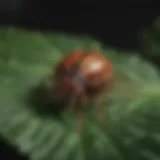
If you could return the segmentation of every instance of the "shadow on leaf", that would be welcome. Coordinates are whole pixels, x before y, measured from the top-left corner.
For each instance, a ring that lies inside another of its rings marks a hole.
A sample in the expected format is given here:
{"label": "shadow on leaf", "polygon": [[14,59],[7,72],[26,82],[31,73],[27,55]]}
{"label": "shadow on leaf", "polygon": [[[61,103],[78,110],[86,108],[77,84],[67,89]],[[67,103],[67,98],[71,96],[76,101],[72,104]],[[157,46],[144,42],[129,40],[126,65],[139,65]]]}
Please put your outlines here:
{"label": "shadow on leaf", "polygon": [[43,85],[40,85],[30,90],[28,98],[28,103],[29,101],[30,105],[34,111],[38,114],[42,116],[49,116],[53,117],[53,116],[57,118],[61,118],[62,112],[63,114],[64,106],[65,106],[63,102],[59,102],[54,99],[54,97],[52,97],[51,93],[48,92],[48,88],[47,87]]}

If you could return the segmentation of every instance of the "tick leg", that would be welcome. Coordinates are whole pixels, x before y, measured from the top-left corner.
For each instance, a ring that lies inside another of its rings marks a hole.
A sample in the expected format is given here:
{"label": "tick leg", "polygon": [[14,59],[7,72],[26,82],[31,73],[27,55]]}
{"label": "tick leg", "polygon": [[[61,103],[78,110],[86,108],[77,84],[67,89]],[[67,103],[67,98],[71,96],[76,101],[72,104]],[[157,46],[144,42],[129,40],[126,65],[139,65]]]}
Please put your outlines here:
{"label": "tick leg", "polygon": [[104,123],[104,105],[102,105],[102,103],[101,99],[98,99],[96,100],[94,106],[95,104],[96,118],[102,123]]}
{"label": "tick leg", "polygon": [[67,112],[73,112],[74,111],[74,107],[76,102],[76,98],[77,100],[76,96],[75,96],[71,97],[71,98],[66,108]]}
{"label": "tick leg", "polygon": [[84,97],[81,97],[81,107],[80,105],[77,109],[77,119],[76,130],[78,134],[81,134],[82,132],[83,125],[84,115],[84,111],[85,107],[84,109],[86,102],[86,96],[82,96]]}
{"label": "tick leg", "polygon": [[[122,93],[126,98],[133,98],[140,89],[141,89],[143,88],[139,85],[135,83],[129,78],[122,74],[121,76],[120,74],[118,78],[118,76],[114,78],[116,79],[114,81],[115,85],[114,90],[120,92],[118,93]],[[120,86],[123,85],[125,86]],[[128,87],[126,86],[129,85]],[[130,90],[127,90],[128,89]]]}

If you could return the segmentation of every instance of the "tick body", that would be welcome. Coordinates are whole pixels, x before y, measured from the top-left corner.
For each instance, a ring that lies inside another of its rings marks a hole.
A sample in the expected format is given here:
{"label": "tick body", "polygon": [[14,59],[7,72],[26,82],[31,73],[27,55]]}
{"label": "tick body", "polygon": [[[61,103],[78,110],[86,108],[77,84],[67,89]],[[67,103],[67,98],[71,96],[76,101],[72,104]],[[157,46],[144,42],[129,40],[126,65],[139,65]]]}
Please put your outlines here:
{"label": "tick body", "polygon": [[111,62],[108,60],[100,53],[92,51],[87,51],[79,49],[80,50],[75,50],[70,53],[69,53],[57,64],[54,77],[57,84],[67,92],[71,92],[71,94],[73,94],[77,96],[81,96],[85,95],[88,98],[92,98],[92,96],[100,94],[97,91],[104,87],[108,81],[112,78],[112,72],[113,74],[112,66]]}
{"label": "tick body", "polygon": [[[100,53],[95,51],[87,51],[82,49],[77,49],[65,55],[56,66],[54,76],[55,88],[57,88],[56,96],[62,100],[68,100],[68,104],[67,104],[66,108],[73,112],[74,108],[78,110],[79,117],[78,122],[81,121],[82,112],[84,109],[86,101],[92,99],[96,99],[104,90],[105,92],[107,88],[109,89],[110,87],[113,71],[112,63],[105,57]],[[79,102],[79,106],[75,106],[77,99],[80,103]],[[98,106],[95,106],[99,111],[101,107],[97,105]],[[101,114],[100,117],[102,117]]]}

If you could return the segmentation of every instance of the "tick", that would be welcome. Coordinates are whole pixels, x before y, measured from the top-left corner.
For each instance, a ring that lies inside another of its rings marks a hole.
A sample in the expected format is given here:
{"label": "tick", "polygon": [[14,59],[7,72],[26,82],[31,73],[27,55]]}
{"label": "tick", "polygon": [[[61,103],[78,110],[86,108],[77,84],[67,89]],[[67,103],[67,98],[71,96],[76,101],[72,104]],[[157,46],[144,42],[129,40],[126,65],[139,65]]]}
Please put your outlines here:
{"label": "tick", "polygon": [[95,102],[94,104],[95,106],[97,117],[99,120],[103,121],[104,112],[103,109],[103,105],[98,104],[100,98],[102,93],[105,93],[111,89],[112,87],[113,67],[111,62],[106,57],[102,55],[102,53],[93,50],[77,49],[70,52],[68,53],[59,61],[54,69],[54,73],[53,77],[54,85],[52,91],[57,94],[55,94],[57,99],[61,100],[66,102],[66,109],[71,112],[76,110],[78,115],[77,116],[78,120],[77,121],[77,128],[78,132],[81,132],[82,126],[82,122],[84,111],[87,101],[92,100],[96,101]]}

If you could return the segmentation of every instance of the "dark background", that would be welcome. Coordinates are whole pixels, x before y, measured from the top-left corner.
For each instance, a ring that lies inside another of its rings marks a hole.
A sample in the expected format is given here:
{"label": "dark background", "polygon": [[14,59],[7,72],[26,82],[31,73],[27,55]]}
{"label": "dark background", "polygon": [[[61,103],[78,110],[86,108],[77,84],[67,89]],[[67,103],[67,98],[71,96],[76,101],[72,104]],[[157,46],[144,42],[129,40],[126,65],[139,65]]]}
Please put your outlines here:
{"label": "dark background", "polygon": [[[140,30],[147,28],[151,26],[153,20],[157,17],[160,12],[157,4],[149,2],[143,3],[139,1],[137,2],[132,0],[127,3],[121,1],[118,3],[115,1],[98,1],[98,3],[95,1],[79,1],[77,0],[72,2],[68,1],[64,1],[58,0],[58,3],[53,1],[45,0],[2,0],[6,2],[1,5],[0,3],[0,10],[2,13],[0,17],[4,24],[5,23],[16,24],[24,27],[49,30],[60,30],[68,32],[83,33],[94,35],[97,38],[103,42],[108,44],[127,49],[135,49],[138,47],[138,43],[137,38]],[[11,3],[11,1],[15,1],[15,3]]]}
{"label": "dark background", "polygon": [[[54,2],[50,2],[46,0],[41,1],[33,0],[4,0],[0,2],[0,13],[1,25],[11,25],[24,27],[29,29],[61,31],[66,32],[80,34],[85,34],[90,35],[96,38],[105,44],[108,44],[114,47],[127,50],[137,50],[139,47],[139,36],[140,31],[151,27],[152,24],[156,17],[158,17],[160,13],[160,8],[157,7],[158,5],[148,2],[143,3],[134,1],[128,1],[131,2],[127,4],[120,1],[119,3],[112,1],[113,5],[107,1],[102,1],[105,3],[95,2],[79,1],[71,2],[67,1],[67,3],[59,0],[59,4]],[[20,157],[18,158],[14,149],[0,140],[0,159],[20,159]]]}

